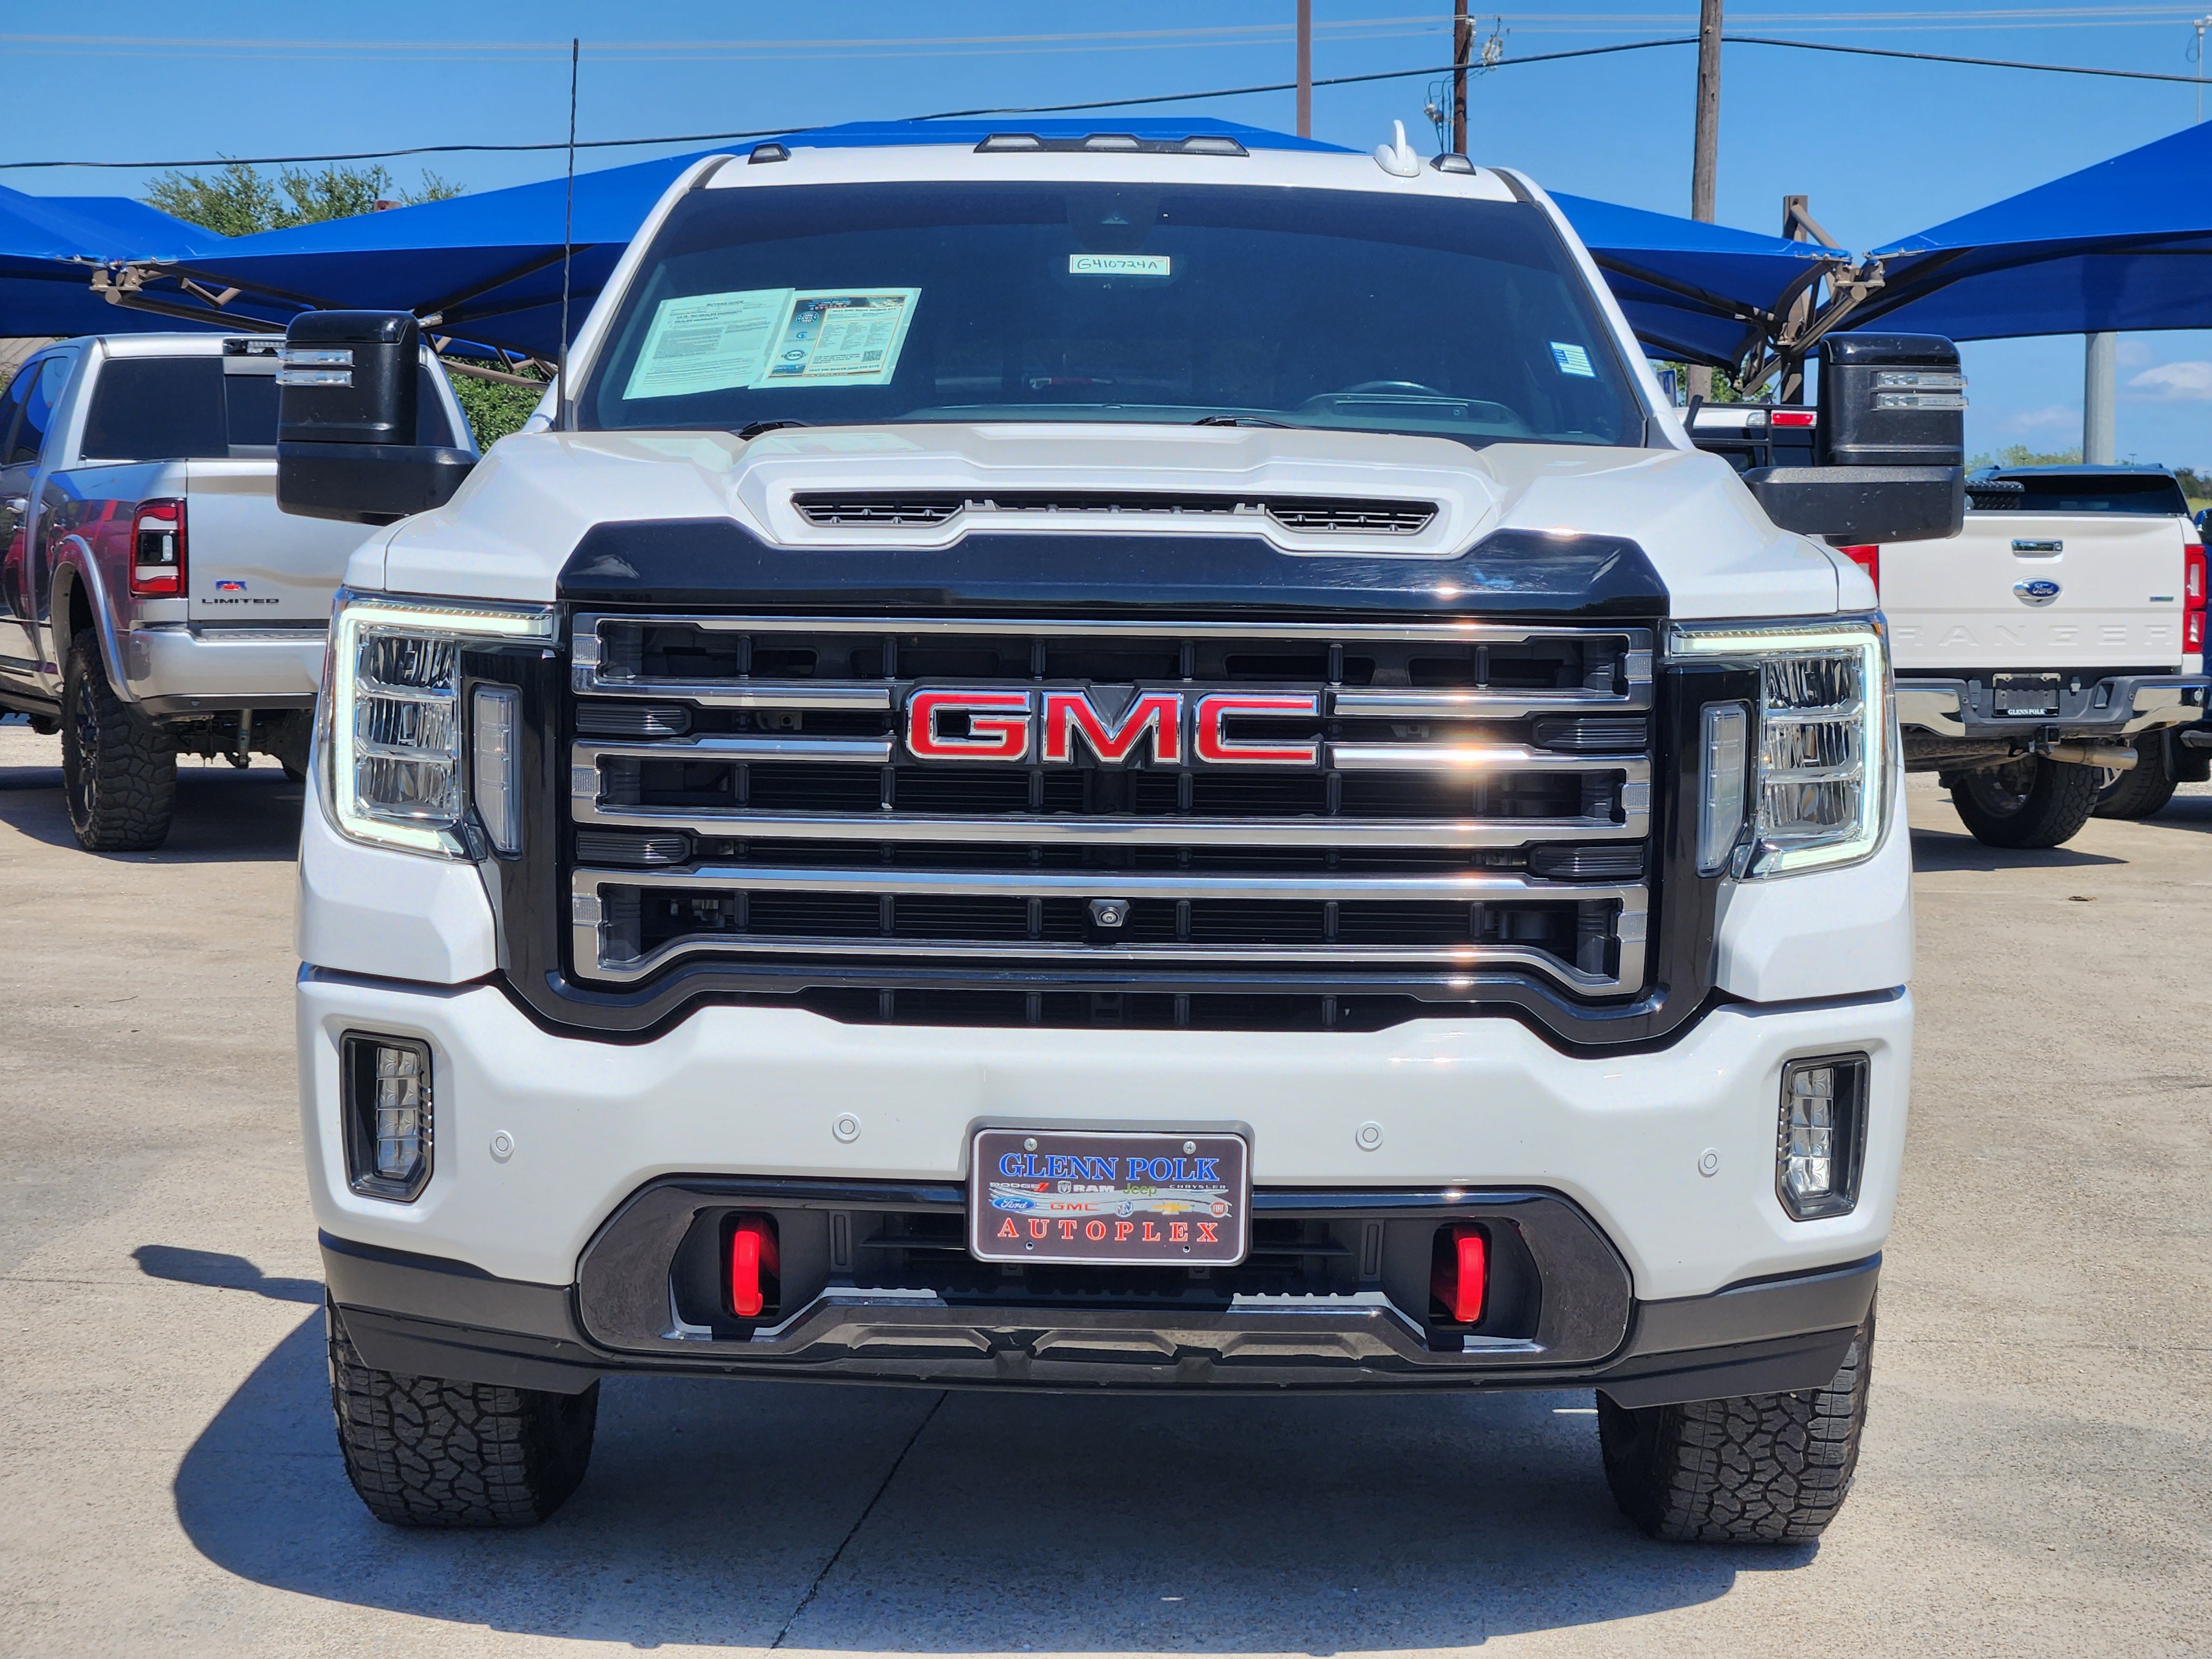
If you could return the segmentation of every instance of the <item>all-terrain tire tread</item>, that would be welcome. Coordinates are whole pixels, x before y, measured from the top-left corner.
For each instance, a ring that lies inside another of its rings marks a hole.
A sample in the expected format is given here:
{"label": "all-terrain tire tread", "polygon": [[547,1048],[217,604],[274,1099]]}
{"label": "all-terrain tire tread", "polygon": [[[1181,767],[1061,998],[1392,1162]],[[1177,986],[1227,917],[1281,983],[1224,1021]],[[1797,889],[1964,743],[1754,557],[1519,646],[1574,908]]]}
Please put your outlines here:
{"label": "all-terrain tire tread", "polygon": [[106,676],[94,635],[88,630],[75,636],[65,665],[62,726],[65,799],[73,833],[81,847],[91,852],[142,851],[160,848],[170,831],[176,781],[176,754],[170,734],[118,698]]}
{"label": "all-terrain tire tread", "polygon": [[594,1432],[599,1386],[573,1395],[389,1373],[363,1364],[337,1310],[326,1298],[332,1407],[348,1477],[366,1506],[381,1522],[409,1527],[518,1528],[541,1522],[574,1492],[587,1467]]}
{"label": "all-terrain tire tread", "polygon": [[2170,732],[2161,731],[2144,734],[2135,742],[2138,760],[2135,768],[2121,773],[2112,787],[2102,792],[2094,811],[2097,817],[2117,819],[2145,819],[2163,810],[2171,799],[2179,782],[2173,754],[2173,738]]}
{"label": "all-terrain tire tread", "polygon": [[1978,798],[1972,783],[1976,775],[1968,772],[1952,790],[1953,802],[1963,823],[1974,837],[1985,844],[2016,849],[2046,849],[2063,844],[2084,828],[2096,808],[2100,787],[2100,770],[2092,767],[2039,760],[2037,778],[2015,811],[1995,811]]}
{"label": "all-terrain tire tread", "polygon": [[1599,1395],[1599,1425],[1607,1481],[1623,1513],[1646,1534],[1668,1542],[1786,1543],[1815,1540],[1832,1520],[1851,1488],[1865,1419],[1875,1319],[1870,1312],[1832,1382],[1820,1390],[1802,1394],[1759,1395],[1640,1408],[1623,1408]]}

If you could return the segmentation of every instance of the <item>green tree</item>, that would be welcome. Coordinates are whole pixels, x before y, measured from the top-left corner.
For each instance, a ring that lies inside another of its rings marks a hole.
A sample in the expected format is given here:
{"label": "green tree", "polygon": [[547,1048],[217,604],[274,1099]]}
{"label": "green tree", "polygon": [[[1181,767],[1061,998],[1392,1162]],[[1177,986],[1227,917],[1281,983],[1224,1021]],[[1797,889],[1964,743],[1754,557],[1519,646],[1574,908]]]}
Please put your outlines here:
{"label": "green tree", "polygon": [[[1712,394],[1710,401],[1714,404],[1732,404],[1745,400],[1731,374],[1726,370],[1716,368],[1712,372]],[[1686,385],[1689,365],[1683,361],[1662,362],[1658,367],[1674,370],[1677,386]]]}
{"label": "green tree", "polygon": [[249,165],[232,161],[211,175],[172,170],[161,175],[148,187],[144,200],[161,210],[228,236],[244,235],[349,216],[373,210],[380,198],[411,205],[459,196],[462,188],[425,168],[418,189],[395,191],[392,173],[381,165],[367,167],[331,165],[319,171],[283,167],[273,177]]}
{"label": "green tree", "polygon": [[[536,388],[513,386],[457,374],[450,376],[458,399],[467,419],[480,450],[488,451],[498,440],[520,428],[544,395],[542,383]],[[486,363],[486,367],[507,370],[508,364]],[[527,379],[540,380],[534,373],[525,371]]]}
{"label": "green tree", "polygon": [[1992,454],[1984,453],[1975,455],[1969,464],[1969,470],[1991,466],[2014,467],[2078,465],[2082,459],[2080,447],[2055,452],[2037,452],[2022,444],[2013,444]]}

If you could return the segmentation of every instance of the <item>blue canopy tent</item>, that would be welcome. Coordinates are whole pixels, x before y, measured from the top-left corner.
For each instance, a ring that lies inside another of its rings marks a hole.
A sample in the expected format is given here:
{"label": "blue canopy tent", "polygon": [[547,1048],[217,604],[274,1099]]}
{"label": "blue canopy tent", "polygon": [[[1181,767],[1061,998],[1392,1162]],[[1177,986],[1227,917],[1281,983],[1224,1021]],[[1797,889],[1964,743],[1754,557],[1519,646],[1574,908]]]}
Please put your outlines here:
{"label": "blue canopy tent", "polygon": [[1638,337],[1656,354],[1730,369],[1746,368],[1784,331],[1792,305],[1847,259],[1838,250],[1555,192],[1553,198],[1598,263]]}
{"label": "blue canopy tent", "polygon": [[1869,258],[1880,266],[1883,284],[1852,313],[1850,325],[1942,334],[1958,339],[2212,326],[2212,262],[2197,263],[2212,252],[2212,203],[2203,186],[2212,173],[2212,125],[2197,125],[1878,248]]}
{"label": "blue canopy tent", "polygon": [[0,336],[16,337],[143,331],[177,327],[177,319],[111,304],[94,288],[94,278],[115,263],[128,260],[155,262],[200,258],[215,252],[228,240],[127,198],[41,198],[0,186]]}
{"label": "blue canopy tent", "polygon": [[[215,252],[137,272],[137,295],[156,304],[185,304],[184,283],[198,283],[202,292],[238,289],[228,307],[278,317],[305,307],[406,309],[423,318],[437,334],[455,333],[517,355],[550,359],[559,346],[565,179],[556,179],[228,241]],[[1832,250],[1565,196],[1559,200],[1608,274],[1638,334],[1656,354],[1725,366],[1741,365],[1771,337],[1783,312],[1842,258]],[[1010,118],[923,122],[855,123],[793,133],[777,142],[821,148],[897,143],[977,143],[991,133],[1012,131],[1077,139],[1100,130],[1174,143],[1204,135],[1232,138],[1248,148],[1341,152],[1339,146],[1210,118],[1073,121]],[[574,180],[570,326],[576,327],[653,203],[697,155],[686,154],[580,174]]]}

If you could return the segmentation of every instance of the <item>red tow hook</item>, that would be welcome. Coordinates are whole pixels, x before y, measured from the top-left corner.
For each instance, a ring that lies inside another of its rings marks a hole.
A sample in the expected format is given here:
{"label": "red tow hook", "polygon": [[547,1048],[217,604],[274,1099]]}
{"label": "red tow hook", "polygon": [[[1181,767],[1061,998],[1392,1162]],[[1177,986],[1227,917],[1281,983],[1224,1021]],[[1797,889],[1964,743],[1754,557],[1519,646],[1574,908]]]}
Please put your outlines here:
{"label": "red tow hook", "polygon": [[730,1300],[732,1311],[738,1318],[757,1318],[768,1304],[780,1270],[775,1225],[772,1218],[759,1215],[744,1215],[738,1218],[732,1238],[730,1262]]}
{"label": "red tow hook", "polygon": [[1440,1227],[1432,1264],[1432,1297],[1448,1310],[1451,1323],[1472,1325],[1481,1318],[1486,1291],[1486,1247],[1484,1234],[1477,1225],[1464,1224]]}

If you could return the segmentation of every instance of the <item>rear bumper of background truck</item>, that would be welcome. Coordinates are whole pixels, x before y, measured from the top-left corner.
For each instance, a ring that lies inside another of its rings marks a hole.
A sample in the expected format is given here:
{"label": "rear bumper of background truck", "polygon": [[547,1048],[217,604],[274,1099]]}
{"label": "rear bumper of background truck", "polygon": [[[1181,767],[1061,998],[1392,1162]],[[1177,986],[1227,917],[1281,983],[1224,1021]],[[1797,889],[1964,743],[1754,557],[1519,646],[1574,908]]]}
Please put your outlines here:
{"label": "rear bumper of background truck", "polygon": [[199,628],[183,623],[143,625],[134,628],[124,641],[125,680],[118,691],[149,715],[172,715],[242,709],[283,711],[312,709],[320,681],[328,627],[321,622],[309,626],[226,629]]}
{"label": "rear bumper of background truck", "polygon": [[1917,732],[1953,739],[2027,738],[2042,736],[2119,738],[2161,726],[2191,724],[2203,717],[2208,679],[2202,674],[2127,676],[2063,680],[2057,715],[1996,714],[1987,673],[1978,678],[1935,677],[1905,670],[1897,675],[1896,695],[1899,725],[1909,735]]}

